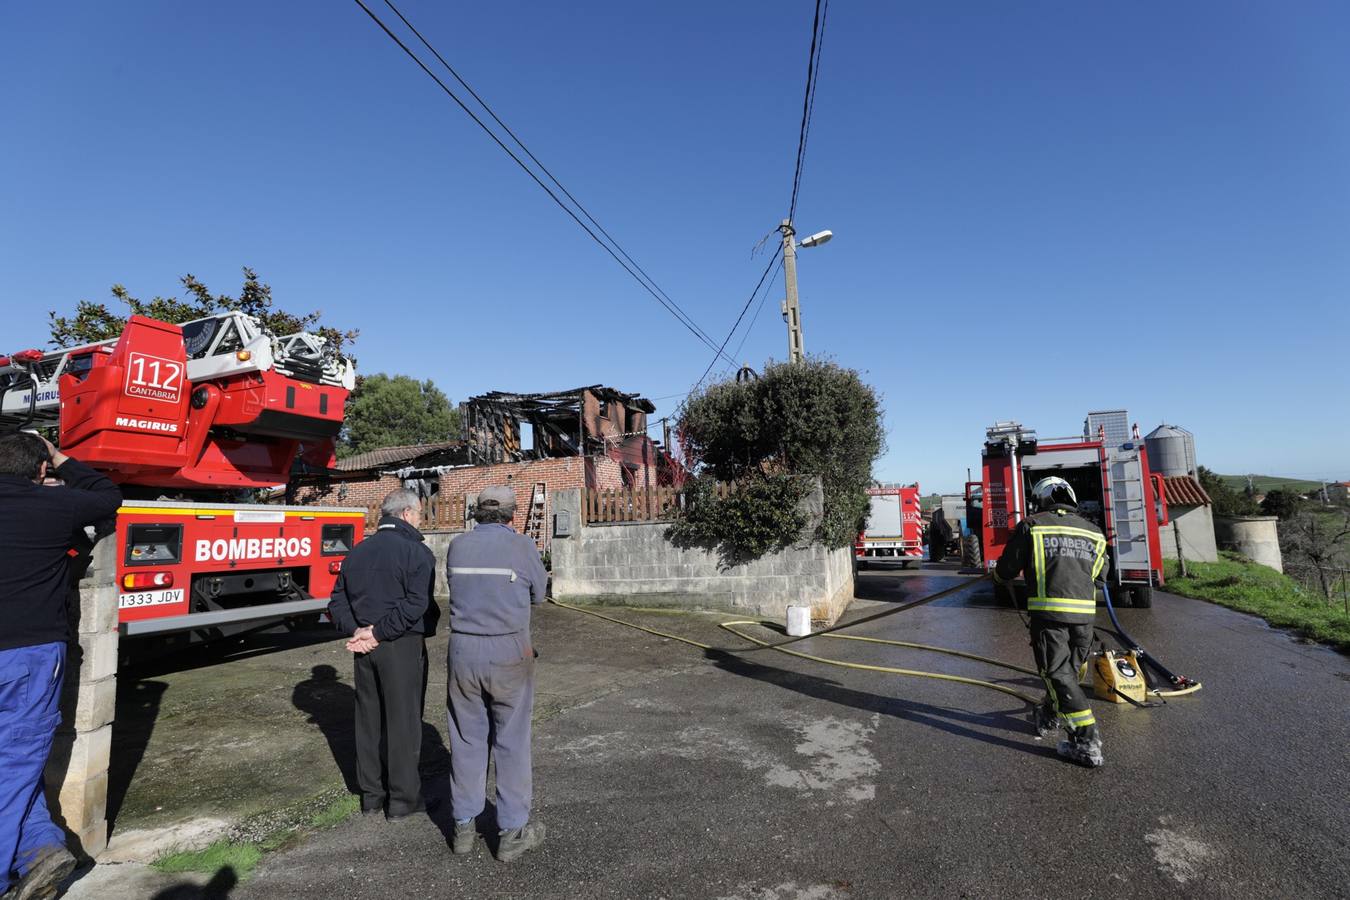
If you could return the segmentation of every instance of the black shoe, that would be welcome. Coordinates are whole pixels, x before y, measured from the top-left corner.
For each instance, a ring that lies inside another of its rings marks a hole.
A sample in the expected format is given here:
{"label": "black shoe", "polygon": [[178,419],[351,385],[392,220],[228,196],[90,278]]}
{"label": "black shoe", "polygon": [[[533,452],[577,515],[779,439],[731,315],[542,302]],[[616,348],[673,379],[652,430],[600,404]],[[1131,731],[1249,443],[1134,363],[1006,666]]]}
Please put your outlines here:
{"label": "black shoe", "polygon": [[1053,737],[1058,734],[1060,727],[1058,716],[1052,711],[1048,711],[1039,706],[1032,714],[1032,723],[1037,733],[1038,739],[1044,739]]}
{"label": "black shoe", "polygon": [[39,851],[32,866],[20,882],[5,896],[7,900],[48,900],[55,896],[61,884],[76,866],[76,858],[63,846],[55,845]]}
{"label": "black shoe", "polygon": [[1089,768],[1101,767],[1104,763],[1101,739],[1094,737],[1073,736],[1059,743],[1057,749],[1058,755],[1070,761]]}
{"label": "black shoe", "polygon": [[545,830],[544,824],[535,822],[530,822],[521,828],[500,831],[497,858],[500,862],[510,862],[518,858],[527,851],[536,848],[543,843]]}
{"label": "black shoe", "polygon": [[415,805],[410,808],[396,810],[391,806],[386,813],[387,820],[392,821],[401,820],[422,813],[426,813],[427,807],[425,800],[419,799]]}

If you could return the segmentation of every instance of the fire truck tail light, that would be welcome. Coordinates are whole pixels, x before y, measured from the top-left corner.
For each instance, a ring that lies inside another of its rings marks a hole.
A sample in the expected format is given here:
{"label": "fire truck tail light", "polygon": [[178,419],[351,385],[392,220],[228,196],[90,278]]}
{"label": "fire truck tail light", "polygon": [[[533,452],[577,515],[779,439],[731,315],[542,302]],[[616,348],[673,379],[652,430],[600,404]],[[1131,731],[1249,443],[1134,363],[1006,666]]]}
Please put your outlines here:
{"label": "fire truck tail light", "polygon": [[131,590],[158,588],[172,588],[174,581],[173,572],[136,572],[124,575],[122,582],[124,589]]}
{"label": "fire truck tail light", "polygon": [[246,362],[250,360],[252,355],[250,350],[240,350],[236,352],[236,359],[241,362]]}
{"label": "fire truck tail light", "polygon": [[334,560],[329,562],[328,567],[329,574],[335,575],[340,573],[342,565],[342,560]]}

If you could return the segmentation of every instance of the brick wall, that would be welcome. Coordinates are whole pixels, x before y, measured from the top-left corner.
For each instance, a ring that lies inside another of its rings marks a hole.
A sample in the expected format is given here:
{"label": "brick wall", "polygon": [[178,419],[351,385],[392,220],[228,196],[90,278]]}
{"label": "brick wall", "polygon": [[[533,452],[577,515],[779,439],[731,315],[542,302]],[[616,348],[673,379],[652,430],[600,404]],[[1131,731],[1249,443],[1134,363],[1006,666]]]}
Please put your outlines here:
{"label": "brick wall", "polygon": [[[490,486],[510,486],[516,492],[517,510],[513,525],[518,531],[524,527],[535,482],[544,482],[547,486],[548,499],[545,512],[547,524],[552,511],[552,496],[556,491],[578,489],[585,486],[589,460],[577,457],[565,457],[448,470],[440,476],[440,492],[475,494]],[[546,523],[545,533],[546,539],[551,530]]]}
{"label": "brick wall", "polygon": [[297,505],[316,505],[366,508],[373,504],[378,505],[389,492],[402,486],[401,480],[391,474],[366,478],[334,481],[324,485],[306,486],[297,489],[290,502]]}
{"label": "brick wall", "polygon": [[658,485],[657,468],[654,464],[648,465],[639,465],[632,470],[632,485],[625,481],[623,472],[624,466],[618,461],[608,456],[598,456],[588,460],[589,465],[586,486],[593,489],[621,489],[627,487],[641,488],[649,485],[653,487]]}
{"label": "brick wall", "polygon": [[[587,487],[623,487],[620,464],[606,457],[594,458],[564,457],[501,464],[450,469],[439,476],[440,493],[449,495],[476,494],[489,486],[511,486],[516,492],[517,510],[513,525],[518,531],[524,528],[534,487],[537,482],[546,483],[548,498],[545,511],[545,546],[551,533],[552,496],[558,491],[577,490]],[[308,486],[298,489],[291,500],[294,504],[366,507],[380,502],[392,490],[401,486],[401,480],[392,474],[383,476],[337,481],[321,486]]]}

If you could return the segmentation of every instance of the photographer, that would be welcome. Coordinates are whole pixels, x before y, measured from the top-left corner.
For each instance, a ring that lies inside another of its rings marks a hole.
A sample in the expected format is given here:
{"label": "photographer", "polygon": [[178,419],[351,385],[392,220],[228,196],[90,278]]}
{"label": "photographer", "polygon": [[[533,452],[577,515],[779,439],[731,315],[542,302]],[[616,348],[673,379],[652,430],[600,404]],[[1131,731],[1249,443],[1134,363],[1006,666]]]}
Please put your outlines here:
{"label": "photographer", "polygon": [[[69,873],[76,861],[66,848],[64,832],[52,822],[45,800],[42,775],[60,719],[59,703],[63,685],[68,633],[69,564],[72,535],[84,527],[115,514],[123,499],[117,487],[106,477],[55,449],[48,441],[31,433],[0,434],[0,620],[0,772],[0,894],[16,883],[19,896],[48,896]],[[62,480],[65,486],[43,484],[51,474]]]}

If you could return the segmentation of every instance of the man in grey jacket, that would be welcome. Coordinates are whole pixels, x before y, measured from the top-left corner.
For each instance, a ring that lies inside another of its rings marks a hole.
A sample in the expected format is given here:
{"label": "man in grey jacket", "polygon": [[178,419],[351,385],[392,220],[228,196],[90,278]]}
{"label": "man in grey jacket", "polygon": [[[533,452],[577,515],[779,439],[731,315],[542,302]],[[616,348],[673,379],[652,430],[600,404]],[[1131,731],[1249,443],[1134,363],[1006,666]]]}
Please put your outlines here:
{"label": "man in grey jacket", "polygon": [[459,854],[471,852],[475,838],[474,820],[485,809],[489,752],[496,760],[497,859],[511,861],[543,842],[544,825],[529,820],[532,797],[531,733],[535,656],[530,637],[531,605],[544,602],[548,579],[534,542],[511,527],[516,505],[514,492],[508,487],[489,487],[479,494],[475,514],[476,528],[451,542],[447,557],[449,592],[448,709],[451,762],[451,802],[455,824],[451,850]]}

